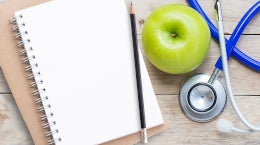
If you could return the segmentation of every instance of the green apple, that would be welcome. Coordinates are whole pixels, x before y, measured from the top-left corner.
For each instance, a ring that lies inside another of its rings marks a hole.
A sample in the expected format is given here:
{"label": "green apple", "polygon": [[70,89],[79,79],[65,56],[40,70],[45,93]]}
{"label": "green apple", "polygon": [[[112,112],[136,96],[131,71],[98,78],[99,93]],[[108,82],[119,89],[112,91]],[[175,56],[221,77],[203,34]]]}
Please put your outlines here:
{"label": "green apple", "polygon": [[198,67],[205,59],[209,49],[210,44],[211,36],[209,28],[207,24],[201,15],[191,8],[187,6],[179,4],[168,4],[159,7],[150,14],[146,20],[142,32],[142,42],[145,54],[153,65],[159,69],[165,72],[173,74],[177,74],[186,73],[191,71]]}

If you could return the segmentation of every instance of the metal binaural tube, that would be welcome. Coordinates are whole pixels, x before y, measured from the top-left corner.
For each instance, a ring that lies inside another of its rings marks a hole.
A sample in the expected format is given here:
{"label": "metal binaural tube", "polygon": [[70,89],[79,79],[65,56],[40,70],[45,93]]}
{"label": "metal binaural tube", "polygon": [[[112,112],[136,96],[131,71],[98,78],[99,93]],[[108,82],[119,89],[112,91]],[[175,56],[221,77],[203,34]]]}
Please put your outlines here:
{"label": "metal binaural tube", "polygon": [[220,74],[221,72],[222,71],[217,68],[215,68],[212,73],[208,81],[209,84],[213,84]]}

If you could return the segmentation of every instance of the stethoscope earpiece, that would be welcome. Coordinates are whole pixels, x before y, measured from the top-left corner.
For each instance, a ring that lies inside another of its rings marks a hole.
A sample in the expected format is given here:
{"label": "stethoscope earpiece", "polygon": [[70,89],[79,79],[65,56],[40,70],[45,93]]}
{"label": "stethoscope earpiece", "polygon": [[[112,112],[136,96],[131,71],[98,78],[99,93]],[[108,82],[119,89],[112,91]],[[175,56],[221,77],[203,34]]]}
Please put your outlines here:
{"label": "stethoscope earpiece", "polygon": [[230,122],[230,121],[223,119],[219,119],[217,122],[216,127],[217,131],[225,133],[231,133],[233,126],[234,126],[233,123]]}

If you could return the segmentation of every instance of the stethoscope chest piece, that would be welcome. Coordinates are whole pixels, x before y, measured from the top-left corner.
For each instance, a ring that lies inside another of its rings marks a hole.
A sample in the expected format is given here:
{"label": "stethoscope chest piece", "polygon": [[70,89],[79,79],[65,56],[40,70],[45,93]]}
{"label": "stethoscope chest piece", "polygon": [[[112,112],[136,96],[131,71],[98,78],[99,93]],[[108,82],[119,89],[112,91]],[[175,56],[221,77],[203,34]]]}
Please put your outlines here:
{"label": "stethoscope chest piece", "polygon": [[188,79],[183,85],[180,90],[179,97],[180,105],[185,115],[190,119],[199,122],[207,122],[211,120],[217,116],[222,112],[225,107],[227,99],[226,93],[225,89],[223,85],[220,81],[216,79],[212,84],[208,83],[210,76],[205,74],[198,74]]}

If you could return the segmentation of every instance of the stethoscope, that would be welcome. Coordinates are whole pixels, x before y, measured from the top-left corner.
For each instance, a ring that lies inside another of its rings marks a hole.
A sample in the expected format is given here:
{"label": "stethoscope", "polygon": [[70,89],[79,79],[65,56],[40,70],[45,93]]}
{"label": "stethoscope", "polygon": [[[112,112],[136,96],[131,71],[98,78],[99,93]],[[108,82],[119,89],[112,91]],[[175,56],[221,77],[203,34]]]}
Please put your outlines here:
{"label": "stethoscope", "polygon": [[[227,60],[232,54],[235,58],[246,66],[256,71],[260,71],[260,62],[250,57],[235,47],[242,33],[248,24],[252,19],[260,10],[260,1],[256,2],[244,15],[241,19],[231,35],[229,40],[225,39],[223,34],[222,38],[220,33],[223,33],[222,18],[221,8],[220,5],[220,1],[217,0],[215,6],[218,6],[217,10],[219,10],[218,19],[218,30],[206,15],[196,0],[187,0],[190,6],[202,15],[208,24],[212,36],[215,40],[221,44],[222,39],[223,45],[226,51],[223,51],[222,56],[224,59],[219,58],[215,65],[215,68],[211,76],[206,74],[200,74],[193,76],[186,81],[182,86],[180,90],[179,100],[182,109],[185,115],[189,118],[195,121],[200,122],[207,122],[211,120],[217,116],[222,112],[225,107],[227,99],[227,92],[233,108],[239,118],[248,128],[248,130],[239,129],[234,127],[232,123],[224,119],[220,119],[217,123],[217,129],[222,132],[233,132],[247,133],[256,131],[260,131],[260,128],[252,125],[244,118],[237,106],[233,96],[229,79],[227,64]],[[224,86],[218,78],[219,74],[224,69],[224,73],[226,84],[226,91]]]}

